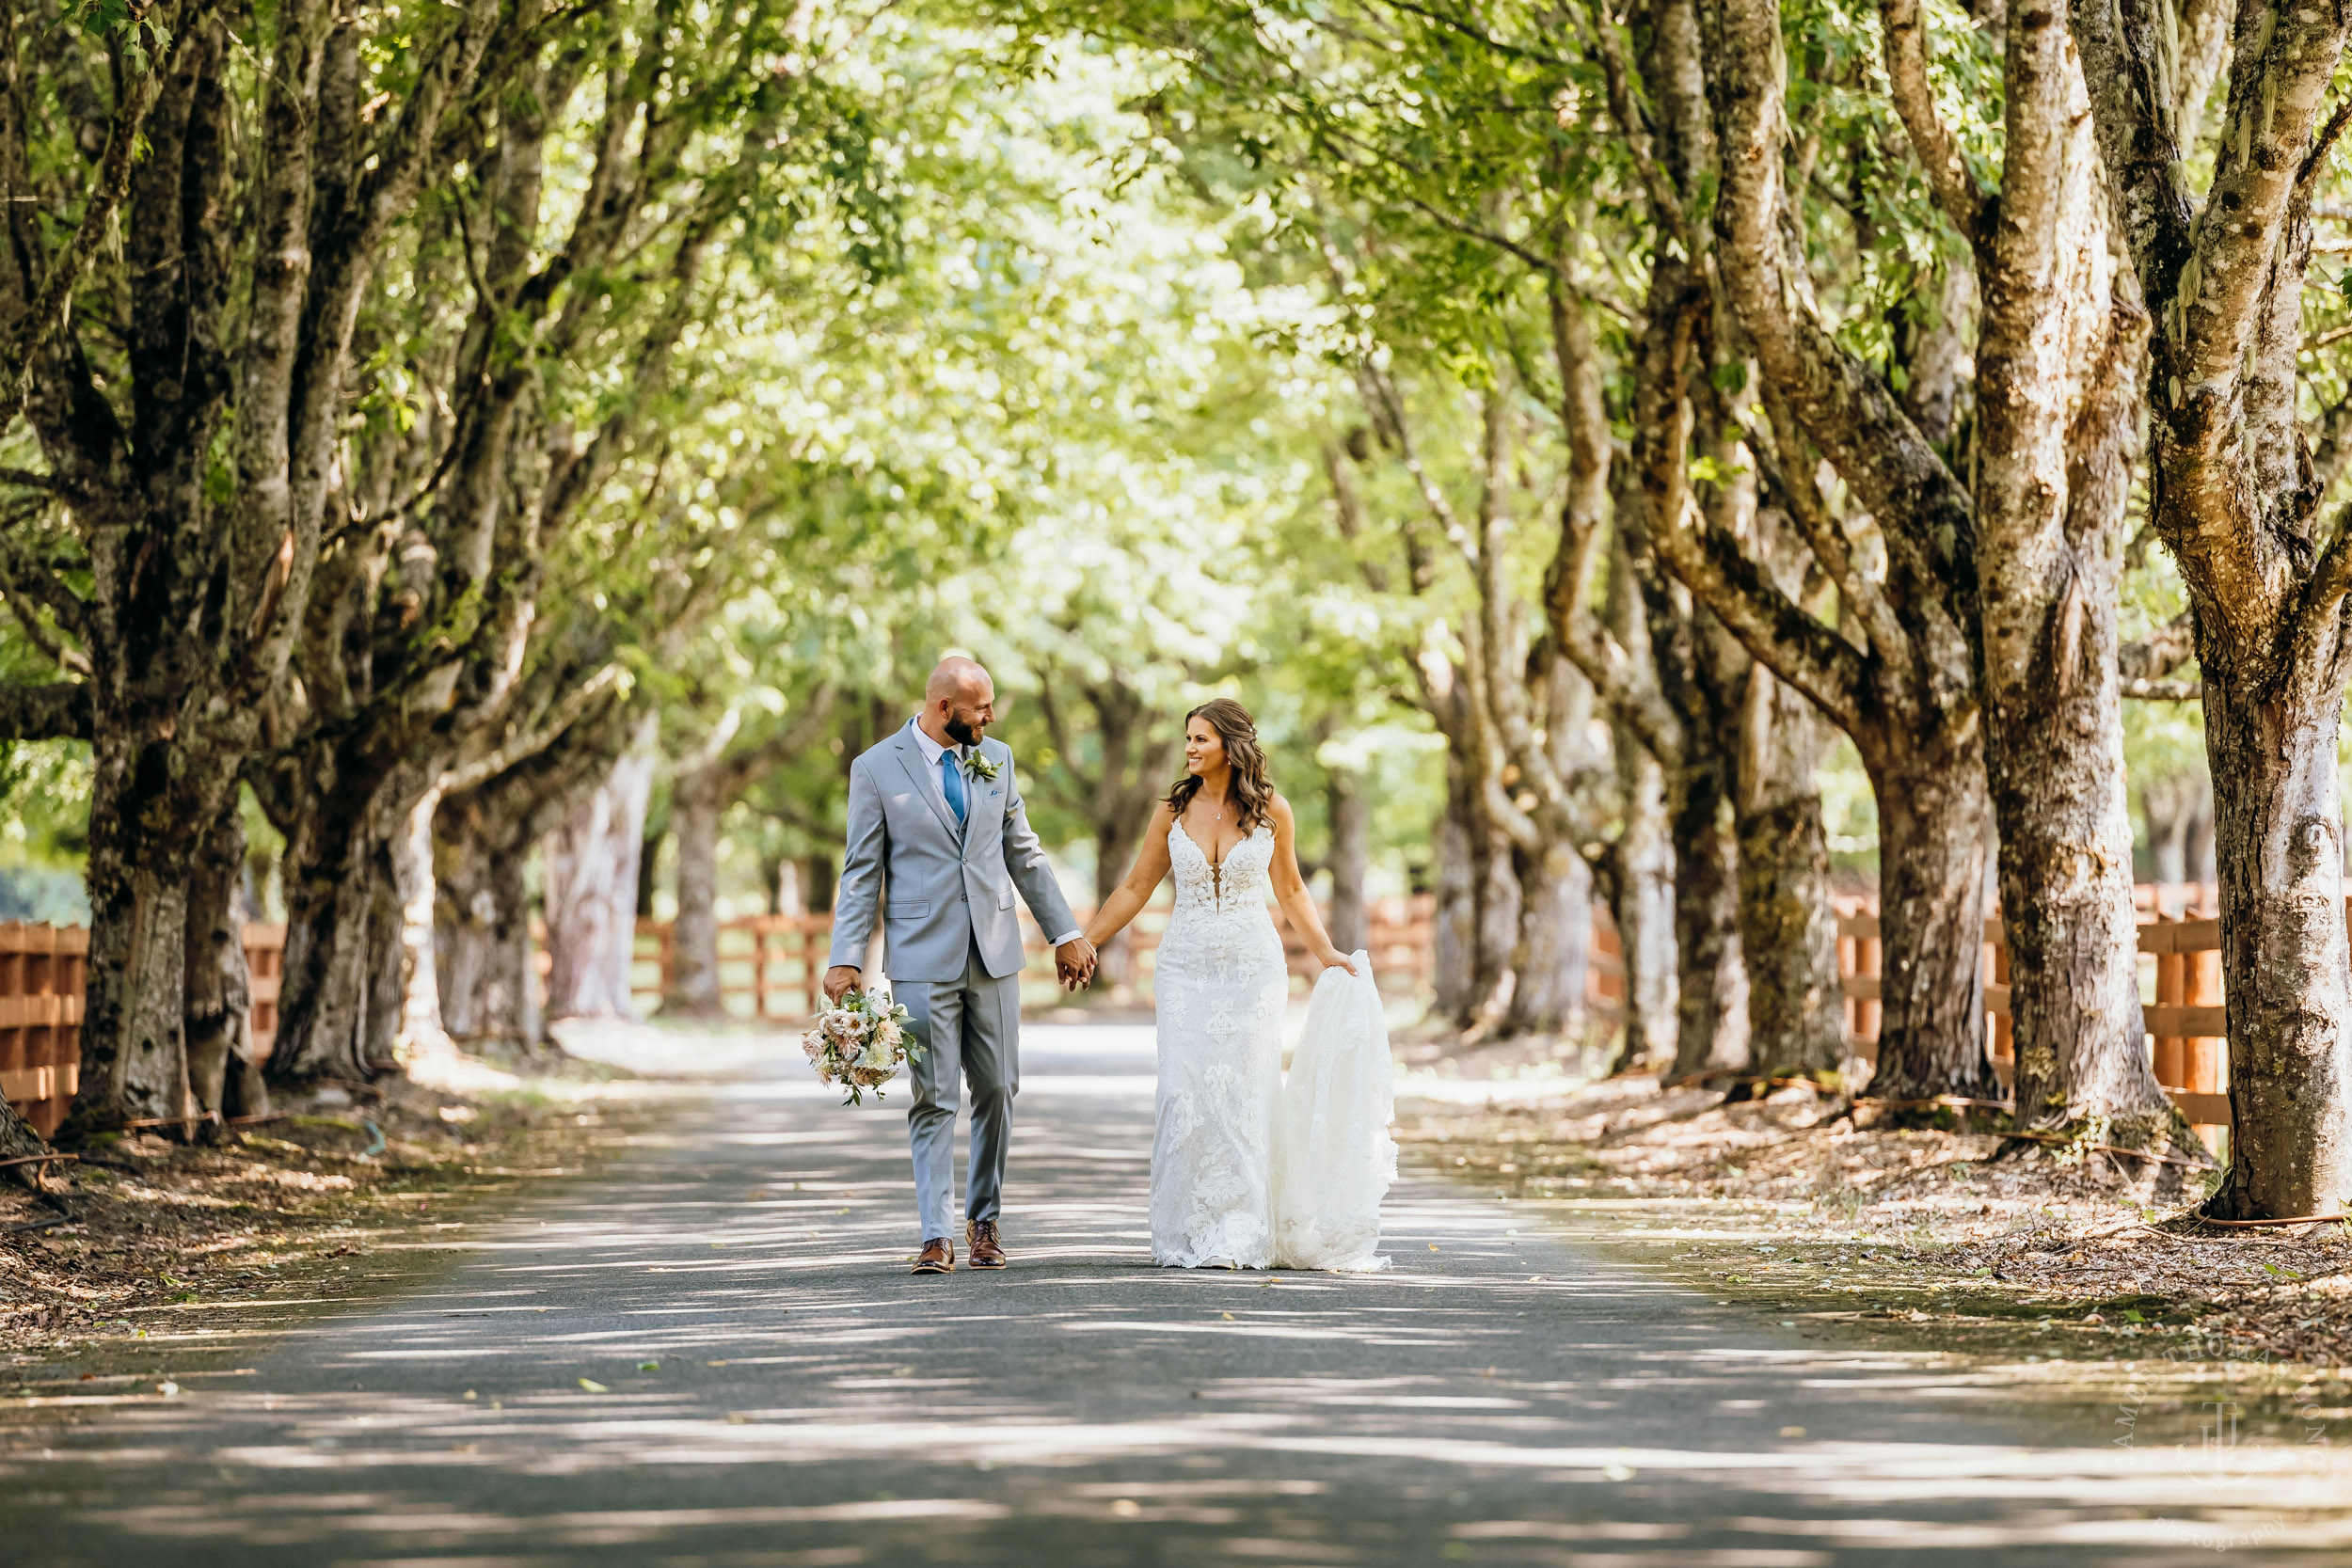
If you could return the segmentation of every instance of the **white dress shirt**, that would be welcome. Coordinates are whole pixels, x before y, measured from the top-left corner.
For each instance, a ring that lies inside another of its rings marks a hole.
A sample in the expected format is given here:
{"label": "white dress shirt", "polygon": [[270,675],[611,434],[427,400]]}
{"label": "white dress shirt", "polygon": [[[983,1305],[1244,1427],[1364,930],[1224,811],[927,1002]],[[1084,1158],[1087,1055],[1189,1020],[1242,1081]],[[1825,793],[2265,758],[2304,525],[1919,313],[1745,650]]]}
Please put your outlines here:
{"label": "white dress shirt", "polygon": [[[940,761],[943,754],[953,754],[960,768],[965,768],[971,750],[960,744],[944,744],[933,739],[917,720],[910,720],[909,727],[924,756],[928,780],[937,800],[951,821],[956,820],[956,815],[946,796],[941,775]],[[1057,947],[1075,940],[1083,934],[1081,929],[1073,929],[1064,934],[1053,938],[1050,944]],[[966,813],[971,809],[972,783],[967,770],[966,784]]]}

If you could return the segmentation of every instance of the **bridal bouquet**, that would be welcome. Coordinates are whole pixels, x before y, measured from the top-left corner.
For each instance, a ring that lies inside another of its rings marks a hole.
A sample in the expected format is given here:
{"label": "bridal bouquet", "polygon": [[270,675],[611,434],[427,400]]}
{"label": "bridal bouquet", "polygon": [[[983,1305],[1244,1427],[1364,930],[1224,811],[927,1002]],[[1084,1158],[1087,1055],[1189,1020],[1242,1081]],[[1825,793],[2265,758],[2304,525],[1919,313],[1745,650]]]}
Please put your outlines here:
{"label": "bridal bouquet", "polygon": [[863,1091],[871,1087],[881,1101],[881,1087],[896,1076],[901,1065],[921,1051],[906,1033],[912,1017],[904,1006],[893,1004],[886,994],[853,990],[818,1013],[803,1035],[803,1048],[821,1081],[848,1088],[847,1105],[862,1104]]}

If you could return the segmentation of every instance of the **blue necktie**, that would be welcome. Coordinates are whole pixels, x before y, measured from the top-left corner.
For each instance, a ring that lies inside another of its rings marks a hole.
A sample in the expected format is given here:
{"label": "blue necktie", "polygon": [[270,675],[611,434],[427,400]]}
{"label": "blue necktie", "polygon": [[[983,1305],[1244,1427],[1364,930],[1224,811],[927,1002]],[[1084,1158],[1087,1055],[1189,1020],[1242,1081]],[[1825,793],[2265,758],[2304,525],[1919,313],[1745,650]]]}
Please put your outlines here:
{"label": "blue necktie", "polygon": [[956,755],[952,751],[943,751],[940,755],[943,789],[947,801],[960,826],[965,822],[967,812],[967,802],[964,784]]}

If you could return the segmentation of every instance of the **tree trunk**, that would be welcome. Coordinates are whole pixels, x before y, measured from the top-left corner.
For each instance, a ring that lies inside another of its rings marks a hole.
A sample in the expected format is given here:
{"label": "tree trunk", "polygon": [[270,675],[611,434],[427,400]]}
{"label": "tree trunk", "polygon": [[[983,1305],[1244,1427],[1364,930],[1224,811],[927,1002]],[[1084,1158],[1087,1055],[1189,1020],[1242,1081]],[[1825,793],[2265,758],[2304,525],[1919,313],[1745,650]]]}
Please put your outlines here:
{"label": "tree trunk", "polygon": [[[1114,826],[1098,824],[1095,838],[1094,896],[1096,910],[1100,910],[1123,879],[1127,858],[1135,845]],[[1112,993],[1121,992],[1133,983],[1132,927],[1118,933],[1099,949],[1096,984]],[[1041,934],[1048,940],[1059,933],[1046,932]]]}
{"label": "tree trunk", "polygon": [[1842,1068],[1846,1048],[1836,921],[1818,776],[1828,728],[1809,703],[1759,664],[1751,664],[1742,713],[1737,831],[1741,946],[1749,983],[1748,1001],[1753,1072],[1769,1077],[1833,1073]]}
{"label": "tree trunk", "polygon": [[232,804],[204,840],[192,869],[186,938],[186,1053],[196,1113],[209,1117],[207,1134],[216,1136],[223,1118],[263,1114],[269,1109],[259,1063],[254,1060],[250,1024],[249,974],[243,942],[242,895],[246,841],[240,811]]}
{"label": "tree trunk", "polygon": [[669,833],[665,827],[645,833],[641,847],[635,899],[635,916],[642,921],[655,919],[660,851]]}
{"label": "tree trunk", "polygon": [[469,1041],[497,1041],[526,1051],[543,1043],[532,959],[526,873],[532,850],[608,772],[631,735],[628,710],[618,705],[583,718],[543,748],[493,776],[446,797],[436,816],[437,919],[444,1025],[454,1037]]}
{"label": "tree trunk", "polygon": [[405,914],[392,866],[391,845],[387,841],[372,855],[367,947],[370,974],[364,1008],[360,1016],[360,1059],[372,1077],[397,1071],[401,1065],[399,1044],[405,1015],[407,966],[403,942]]}
{"label": "tree trunk", "polygon": [[1748,1065],[1748,987],[1740,942],[1738,899],[1740,874],[1721,769],[1696,725],[1686,729],[1686,758],[1672,793],[1669,825],[1674,849],[1674,924],[1677,966],[1677,1046],[1669,1078],[1680,1079],[1709,1071],[1744,1071]]}
{"label": "tree trunk", "polygon": [[1435,1011],[1458,1022],[1473,1012],[1479,995],[1477,968],[1478,930],[1477,869],[1472,859],[1470,832],[1464,820],[1457,795],[1450,791],[1448,804],[1438,825],[1435,847],[1437,904],[1433,940]]}
{"label": "tree trunk", "polygon": [[1618,1059],[1619,1069],[1670,1060],[1675,1053],[1677,1020],[1674,855],[1667,827],[1663,769],[1620,725],[1615,749],[1626,804],[1623,827],[1612,851],[1614,873],[1611,912],[1619,933],[1625,985],[1625,1030]]}
{"label": "tree trunk", "polygon": [[2279,1217],[2334,1212],[2352,1204],[2352,963],[2347,963],[2337,743],[2340,708],[2333,690],[2251,702],[2209,661],[2205,667],[2205,731],[2215,793],[2232,1117],[2229,1172],[2208,1209],[2219,1218]]}
{"label": "tree trunk", "polygon": [[1327,929],[1335,948],[1349,955],[1368,945],[1370,923],[1366,886],[1370,857],[1371,810],[1359,776],[1335,768],[1327,774],[1326,795],[1330,835],[1331,893]]}
{"label": "tree trunk", "polygon": [[[19,1158],[49,1152],[50,1146],[6,1099],[0,1095],[0,1159]],[[34,1164],[9,1166],[0,1171],[18,1184],[38,1192],[43,1190],[41,1173],[47,1167]]]}
{"label": "tree trunk", "polygon": [[[1920,1101],[1941,1096],[1998,1100],[2001,1091],[1987,1056],[1981,959],[1987,885],[1986,828],[1990,815],[1986,784],[1973,726],[1961,736],[1931,735],[1871,772],[1880,818],[1882,980],[1882,1016],[1878,1064],[1868,1093],[1885,1101]],[[1923,1107],[1902,1107],[1900,1119],[1932,1119],[1934,1113]]]}
{"label": "tree trunk", "polygon": [[800,884],[802,910],[790,912],[816,911],[830,911],[834,902],[836,867],[832,856],[815,855],[802,859]]}
{"label": "tree trunk", "polygon": [[436,953],[443,1027],[457,1043],[470,1043],[498,1034],[490,1020],[501,1014],[512,1018],[511,1003],[503,1007],[492,998],[500,937],[499,909],[493,890],[495,871],[486,855],[454,866],[444,847],[451,840],[437,835],[437,860],[440,868],[437,880]]}
{"label": "tree trunk", "polygon": [[92,913],[77,1099],[58,1138],[69,1143],[118,1128],[127,1121],[186,1117],[192,1103],[185,1048],[187,898],[195,847],[221,814],[216,802],[199,812],[163,780],[194,761],[164,741],[151,741],[152,725],[103,726],[92,748],[93,780],[86,881]]}
{"label": "tree trunk", "polygon": [[[538,1042],[539,1026],[532,965],[530,909],[526,879],[528,848],[499,846],[462,857],[462,870],[451,863],[459,857],[441,851],[437,949],[439,961],[444,1027],[454,1039],[464,1043],[495,1042],[524,1049]],[[457,842],[480,842],[469,834]]]}
{"label": "tree trunk", "polygon": [[1479,923],[1479,971],[1484,986],[1469,1025],[1501,1031],[1510,1013],[1520,977],[1514,963],[1518,950],[1523,900],[1512,844],[1502,832],[1490,829],[1486,833],[1478,869],[1480,894]]}
{"label": "tree trunk", "polygon": [[723,765],[716,763],[681,770],[673,782],[671,814],[677,846],[676,914],[673,928],[673,970],[660,1010],[672,1016],[711,1019],[725,1017],[719,975],[717,887]]}
{"label": "tree trunk", "polygon": [[392,1046],[397,1058],[405,1063],[453,1051],[453,1042],[443,1022],[437,958],[437,889],[434,861],[435,824],[442,796],[437,784],[419,799],[387,848],[389,880],[398,912],[396,941],[398,1016]]}
{"label": "tree trunk", "polygon": [[2137,460],[2148,322],[2114,242],[2081,69],[2070,33],[2046,14],[2018,9],[2007,17],[2006,138],[2000,215],[1977,235],[1985,302],[1977,362],[1975,653],[2010,973],[2017,1123],[2035,1130],[2096,1129],[2098,1140],[2137,1149],[2189,1137],[2152,1072],[2142,1016],[2121,707],[2118,610],[2128,495]]}
{"label": "tree trunk", "polygon": [[[2189,837],[2195,802],[2187,777],[2175,776],[2150,780],[2140,789],[2142,813],[2147,824],[2152,875],[2160,887],[2174,886],[2190,880],[2188,866]],[[2183,911],[2167,901],[2160,911],[2178,918]]]}
{"label": "tree trunk", "polygon": [[[316,765],[333,769],[330,787],[315,792],[287,792],[271,809],[289,837],[283,870],[288,919],[277,1039],[266,1069],[273,1083],[300,1084],[322,1080],[366,1082],[392,1054],[373,1051],[374,1015],[388,1004],[398,1014],[398,897],[391,888],[385,828],[407,816],[404,808],[394,816],[389,800],[396,768],[379,768],[372,756],[341,755]],[[394,950],[392,998],[379,997],[388,946]],[[397,1022],[384,1034],[397,1036]]]}
{"label": "tree trunk", "polygon": [[1518,855],[1516,869],[1522,891],[1519,941],[1512,962],[1517,979],[1503,1033],[1557,1035],[1583,1019],[1593,928],[1592,916],[1593,879],[1589,864],[1570,846],[1554,843],[1539,856]]}
{"label": "tree trunk", "polygon": [[543,847],[543,885],[551,964],[547,1012],[550,1019],[580,1017],[633,1018],[629,974],[634,953],[634,900],[638,859],[656,761],[651,748],[652,720],[641,724],[636,742],[612,768],[601,785],[548,836]]}

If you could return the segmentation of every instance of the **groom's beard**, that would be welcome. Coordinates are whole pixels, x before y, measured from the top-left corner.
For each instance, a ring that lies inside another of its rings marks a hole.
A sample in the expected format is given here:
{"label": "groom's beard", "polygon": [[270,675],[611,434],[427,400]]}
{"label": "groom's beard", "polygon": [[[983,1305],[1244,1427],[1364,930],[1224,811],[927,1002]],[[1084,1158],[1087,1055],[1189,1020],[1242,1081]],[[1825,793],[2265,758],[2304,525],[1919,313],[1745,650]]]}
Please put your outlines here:
{"label": "groom's beard", "polygon": [[983,736],[982,728],[960,717],[951,717],[945,726],[950,737],[960,745],[967,747],[977,747],[981,743]]}

